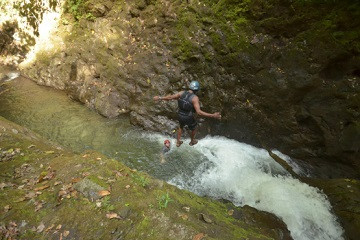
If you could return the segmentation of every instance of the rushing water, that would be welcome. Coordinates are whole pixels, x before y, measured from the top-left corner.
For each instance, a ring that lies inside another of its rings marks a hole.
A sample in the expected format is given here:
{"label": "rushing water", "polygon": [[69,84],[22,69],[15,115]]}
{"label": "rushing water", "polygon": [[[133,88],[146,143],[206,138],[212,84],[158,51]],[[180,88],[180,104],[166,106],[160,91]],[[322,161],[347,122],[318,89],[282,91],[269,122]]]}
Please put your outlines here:
{"label": "rushing water", "polygon": [[[127,116],[114,120],[106,119],[78,103],[71,100],[63,93],[46,87],[41,87],[26,79],[19,77],[8,83],[9,90],[0,96],[0,115],[19,124],[27,127],[51,140],[55,141],[78,152],[88,149],[94,149],[114,158],[122,161],[130,167],[145,171],[153,175],[179,187],[187,189],[201,195],[206,195],[216,198],[228,199],[238,206],[249,205],[257,209],[273,213],[283,220],[287,225],[294,239],[324,239],[335,240],[342,239],[343,231],[330,211],[331,207],[325,195],[318,190],[290,177],[284,169],[271,158],[265,150],[222,137],[208,137],[201,139],[197,145],[191,148],[186,140],[180,148],[173,147],[166,157],[166,162],[161,164],[160,155],[162,143],[166,137],[161,135],[143,131],[130,125]],[[289,157],[282,156],[288,160],[299,174],[302,171]],[[175,142],[172,138],[172,147]]]}

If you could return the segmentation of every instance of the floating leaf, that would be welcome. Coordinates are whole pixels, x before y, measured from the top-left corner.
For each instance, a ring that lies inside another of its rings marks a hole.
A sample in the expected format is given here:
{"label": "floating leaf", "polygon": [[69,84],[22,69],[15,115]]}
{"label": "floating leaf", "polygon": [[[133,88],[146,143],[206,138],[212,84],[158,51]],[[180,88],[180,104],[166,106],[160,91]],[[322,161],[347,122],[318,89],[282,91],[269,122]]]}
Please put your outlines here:
{"label": "floating leaf", "polygon": [[106,190],[102,190],[98,192],[98,194],[100,197],[104,197],[105,196],[110,195],[110,192]]}

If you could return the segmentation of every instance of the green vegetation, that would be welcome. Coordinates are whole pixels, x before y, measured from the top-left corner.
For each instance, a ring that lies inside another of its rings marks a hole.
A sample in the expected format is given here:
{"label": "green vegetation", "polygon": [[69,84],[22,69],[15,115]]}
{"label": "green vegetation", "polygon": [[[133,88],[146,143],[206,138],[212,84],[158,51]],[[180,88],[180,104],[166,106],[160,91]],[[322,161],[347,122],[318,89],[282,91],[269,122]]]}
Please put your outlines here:
{"label": "green vegetation", "polygon": [[64,5],[64,8],[65,12],[71,13],[76,21],[78,21],[83,18],[91,21],[96,19],[94,18],[96,18],[92,13],[88,12],[87,4],[87,0],[67,0]]}
{"label": "green vegetation", "polygon": [[158,206],[160,210],[163,209],[167,208],[168,204],[174,200],[172,199],[171,199],[168,192],[167,193],[157,197],[158,202]]}
{"label": "green vegetation", "polygon": [[133,174],[131,175],[134,181],[135,181],[143,187],[146,188],[149,184],[149,180],[145,177],[141,175]]}
{"label": "green vegetation", "polygon": [[107,212],[113,211],[115,209],[114,204],[113,206],[110,202],[110,196],[105,196],[102,200],[101,208],[105,210]]}

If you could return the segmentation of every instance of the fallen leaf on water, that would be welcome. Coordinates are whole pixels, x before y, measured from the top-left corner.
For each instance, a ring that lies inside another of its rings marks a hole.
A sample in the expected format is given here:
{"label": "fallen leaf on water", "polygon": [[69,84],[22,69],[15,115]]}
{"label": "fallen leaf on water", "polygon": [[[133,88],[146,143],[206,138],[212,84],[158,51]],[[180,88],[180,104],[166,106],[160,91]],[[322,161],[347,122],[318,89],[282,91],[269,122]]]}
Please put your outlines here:
{"label": "fallen leaf on water", "polygon": [[205,234],[204,236],[204,233],[200,233],[196,235],[193,237],[193,240],[202,240],[200,239],[204,238]]}
{"label": "fallen leaf on water", "polygon": [[110,192],[106,190],[102,190],[98,192],[98,195],[102,197],[109,195],[110,195]]}
{"label": "fallen leaf on water", "polygon": [[115,218],[120,219],[120,218],[117,213],[107,213],[106,216],[107,218],[111,219]]}
{"label": "fallen leaf on water", "polygon": [[232,209],[228,211],[228,215],[232,216],[234,212],[234,210]]}
{"label": "fallen leaf on water", "polygon": [[70,232],[66,230],[63,232],[63,236],[66,237],[68,236]]}
{"label": "fallen leaf on water", "polygon": [[50,187],[49,185],[43,185],[45,186],[41,186],[34,189],[36,191],[40,191],[46,189]]}
{"label": "fallen leaf on water", "polygon": [[41,222],[39,226],[38,226],[36,230],[39,234],[40,233],[44,230],[45,226],[42,222]]}

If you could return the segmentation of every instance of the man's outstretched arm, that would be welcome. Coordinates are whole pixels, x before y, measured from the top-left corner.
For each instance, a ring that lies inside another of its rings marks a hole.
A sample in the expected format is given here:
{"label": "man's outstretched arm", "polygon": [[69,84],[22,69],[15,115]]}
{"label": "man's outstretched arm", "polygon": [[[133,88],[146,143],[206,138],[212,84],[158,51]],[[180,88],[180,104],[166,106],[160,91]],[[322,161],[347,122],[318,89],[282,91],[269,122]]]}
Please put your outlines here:
{"label": "man's outstretched arm", "polygon": [[183,91],[177,93],[176,94],[164,96],[164,97],[159,96],[155,96],[153,99],[156,101],[161,100],[170,100],[179,99],[181,96],[183,92]]}
{"label": "man's outstretched arm", "polygon": [[192,100],[193,105],[195,110],[198,115],[211,118],[221,119],[221,115],[220,112],[217,112],[213,113],[213,114],[202,111],[200,107],[199,99],[196,95]]}

